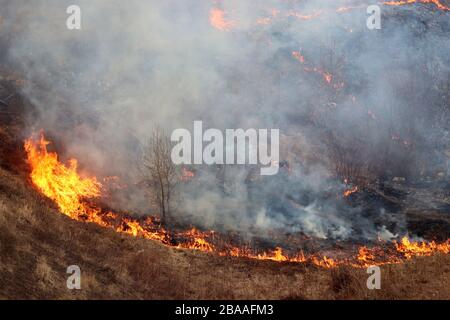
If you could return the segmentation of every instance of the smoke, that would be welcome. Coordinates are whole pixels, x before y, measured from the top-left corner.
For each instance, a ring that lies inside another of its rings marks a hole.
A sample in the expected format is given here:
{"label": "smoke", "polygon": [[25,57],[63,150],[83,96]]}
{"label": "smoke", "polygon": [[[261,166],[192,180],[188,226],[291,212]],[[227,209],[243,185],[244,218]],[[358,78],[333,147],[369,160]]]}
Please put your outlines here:
{"label": "smoke", "polygon": [[[345,187],[334,176],[361,175],[414,176],[436,158],[448,135],[448,113],[438,85],[449,79],[450,65],[449,13],[428,5],[397,7],[382,6],[382,30],[370,31],[366,26],[366,6],[357,1],[220,1],[177,0],[157,1],[81,1],[41,0],[28,3],[0,0],[1,15],[0,38],[5,43],[3,60],[18,69],[26,81],[23,92],[39,111],[30,119],[30,131],[43,128],[65,146],[65,154],[80,159],[87,172],[104,175],[118,175],[128,181],[138,181],[140,147],[156,125],[169,131],[178,128],[191,128],[194,120],[202,120],[205,126],[213,128],[279,128],[283,136],[281,158],[288,160],[289,172],[285,170],[275,177],[251,179],[252,175],[248,168],[200,169],[196,180],[181,188],[176,211],[178,217],[206,227],[245,230],[287,229],[323,238],[374,237],[381,234],[392,237],[401,222],[392,227],[378,223],[361,208],[352,207],[338,196]],[[82,9],[82,30],[73,31],[66,28],[66,8],[74,3]],[[211,9],[220,10],[219,24],[225,22],[225,30],[218,29],[211,20]],[[141,207],[145,201],[133,194],[124,207]],[[355,5],[359,7],[342,13],[335,12],[338,7]],[[383,207],[378,207],[376,217],[388,215]],[[305,57],[303,62],[292,56],[294,51]]]}

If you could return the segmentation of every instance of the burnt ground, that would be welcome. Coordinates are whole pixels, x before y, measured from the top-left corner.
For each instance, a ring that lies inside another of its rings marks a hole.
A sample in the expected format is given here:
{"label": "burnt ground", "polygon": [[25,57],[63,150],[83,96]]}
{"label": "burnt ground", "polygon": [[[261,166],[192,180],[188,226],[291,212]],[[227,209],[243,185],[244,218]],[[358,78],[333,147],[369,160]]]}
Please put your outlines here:
{"label": "burnt ground", "polygon": [[[188,250],[178,250],[150,240],[135,238],[93,224],[77,222],[59,213],[53,204],[33,189],[27,179],[22,175],[0,168],[0,299],[450,299],[450,255],[442,255],[413,259],[402,264],[382,267],[382,290],[370,291],[365,286],[367,279],[366,270],[343,267],[331,270],[323,269],[308,264],[282,263],[225,257]],[[70,290],[66,288],[67,266],[77,264],[82,270],[81,290]]]}
{"label": "burnt ground", "polygon": [[407,193],[406,202],[402,208],[407,220],[407,226],[411,233],[423,238],[432,240],[433,239],[440,241],[450,238],[450,183],[447,179],[440,181],[425,181],[407,185],[395,185],[397,189]]}
{"label": "burnt ground", "polygon": [[[226,231],[215,233],[214,238],[207,239],[217,247],[229,244],[236,246],[244,246],[259,250],[266,250],[281,247],[290,254],[294,254],[301,250],[306,253],[327,252],[328,256],[334,257],[333,251],[340,255],[343,248],[347,251],[355,250],[359,245],[373,245],[379,244],[379,239],[387,240],[390,235],[392,240],[406,236],[418,240],[443,242],[450,238],[450,182],[445,174],[432,177],[426,176],[413,179],[407,179],[403,177],[393,177],[387,178],[383,181],[373,181],[364,185],[358,191],[343,199],[344,205],[341,210],[355,209],[355,213],[373,223],[382,231],[384,226],[390,231],[378,239],[365,237],[363,225],[358,229],[354,229],[354,235],[345,240],[335,239],[320,239],[309,236],[301,232],[287,232],[285,228],[281,230],[263,231],[256,229],[240,233],[239,231]],[[189,223],[189,218],[184,218],[186,222],[180,222],[174,226],[175,230],[186,230],[192,227]],[[335,197],[341,197],[341,191],[335,190],[328,196]],[[295,199],[289,199],[285,200],[295,202]],[[177,241],[183,241],[183,239],[173,239]]]}
{"label": "burnt ground", "polygon": [[[444,255],[413,259],[402,264],[382,267],[382,290],[369,291],[365,285],[367,278],[365,270],[344,267],[328,270],[305,264],[280,263],[218,256],[189,250],[177,250],[152,241],[131,237],[91,224],[76,222],[59,213],[53,204],[33,189],[27,177],[27,169],[22,148],[24,121],[22,113],[29,105],[17,94],[0,107],[0,299],[237,299],[450,299],[450,256]],[[418,185],[414,187],[401,183],[391,187],[407,196],[391,198],[392,192],[377,195],[385,202],[387,197],[406,212],[408,225],[423,233],[424,237],[448,234],[448,191],[444,188]],[[75,264],[79,265],[82,271],[82,290],[72,291],[66,289],[66,267]],[[15,81],[1,81],[3,92],[14,91]]]}
{"label": "burnt ground", "polygon": [[382,183],[375,183],[365,188],[360,192],[350,196],[353,203],[362,207],[368,212],[372,212],[379,215],[376,211],[381,207],[397,216],[399,221],[404,224],[404,228],[409,232],[411,236],[416,236],[428,240],[446,241],[450,236],[450,180],[445,176],[435,178],[425,177],[412,181],[402,180],[398,181],[394,178]]}

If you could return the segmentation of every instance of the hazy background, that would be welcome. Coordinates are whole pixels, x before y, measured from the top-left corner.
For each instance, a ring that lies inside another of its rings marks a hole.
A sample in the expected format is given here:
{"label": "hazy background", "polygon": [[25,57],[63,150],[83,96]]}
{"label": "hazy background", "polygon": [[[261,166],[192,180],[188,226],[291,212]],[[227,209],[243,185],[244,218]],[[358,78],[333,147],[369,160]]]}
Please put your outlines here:
{"label": "hazy background", "polygon": [[[28,135],[42,128],[62,146],[61,155],[80,159],[83,172],[100,176],[116,175],[128,183],[138,183],[140,175],[138,168],[141,146],[155,125],[170,130],[182,127],[191,129],[194,120],[202,120],[205,128],[279,128],[282,135],[281,158],[289,161],[290,173],[280,170],[280,175],[249,183],[249,168],[228,168],[225,174],[225,189],[217,184],[217,171],[201,168],[195,186],[183,187],[176,214],[206,227],[244,230],[282,228],[320,237],[345,238],[354,235],[373,238],[381,234],[389,238],[394,232],[405,232],[403,218],[382,207],[377,209],[377,220],[388,221],[391,229],[377,222],[361,208],[351,208],[335,194],[346,188],[342,183],[344,177],[337,163],[356,167],[374,178],[402,176],[412,179],[429,174],[443,163],[442,150],[449,147],[448,85],[450,68],[450,13],[428,4],[399,7],[382,6],[382,30],[371,31],[366,28],[366,7],[377,1],[209,1],[205,0],[127,1],[112,0],[80,1],[49,0],[25,1],[0,0],[1,61],[17,70],[26,81],[23,92],[40,111],[31,117]],[[71,31],[66,28],[66,8],[74,3],[82,9],[82,31]],[[145,195],[133,192],[123,202],[124,207],[154,214],[146,205]],[[359,7],[345,12],[335,12],[341,6]],[[303,56],[304,62],[293,56],[294,50]],[[333,75],[329,84],[324,77],[324,73]]]}

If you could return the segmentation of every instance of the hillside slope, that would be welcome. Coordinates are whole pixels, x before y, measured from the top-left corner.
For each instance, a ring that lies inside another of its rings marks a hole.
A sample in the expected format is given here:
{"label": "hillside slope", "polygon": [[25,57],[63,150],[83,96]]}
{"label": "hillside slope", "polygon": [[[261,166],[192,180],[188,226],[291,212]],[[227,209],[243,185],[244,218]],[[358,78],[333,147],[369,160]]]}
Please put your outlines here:
{"label": "hillside slope", "polygon": [[[222,257],[186,250],[173,249],[152,241],[127,236],[92,224],[77,222],[59,213],[54,204],[34,190],[28,178],[22,150],[19,142],[19,126],[10,125],[1,127],[0,133],[2,161],[0,171],[0,299],[346,299],[350,298],[415,299],[450,299],[450,255],[444,255],[415,259],[402,264],[382,267],[382,290],[371,291],[366,288],[366,271],[347,267],[331,270],[320,269],[314,266]],[[82,290],[68,290],[66,286],[66,267],[76,264],[82,269]]]}

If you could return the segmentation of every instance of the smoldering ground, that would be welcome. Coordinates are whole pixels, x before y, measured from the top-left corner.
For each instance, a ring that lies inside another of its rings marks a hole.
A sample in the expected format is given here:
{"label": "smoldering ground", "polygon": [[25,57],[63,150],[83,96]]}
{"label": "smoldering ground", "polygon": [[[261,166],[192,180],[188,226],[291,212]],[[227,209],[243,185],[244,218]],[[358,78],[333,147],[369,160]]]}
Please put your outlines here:
{"label": "smoldering ground", "polygon": [[[428,4],[394,7],[382,5],[382,30],[372,31],[366,28],[366,3],[355,1],[198,1],[56,1],[46,0],[28,2],[1,0],[0,38],[3,44],[2,61],[17,70],[26,81],[21,91],[39,110],[29,117],[29,133],[42,128],[64,146],[64,155],[79,159],[85,172],[98,175],[117,175],[127,182],[138,183],[141,147],[155,126],[162,127],[169,132],[176,128],[189,128],[195,120],[201,120],[210,128],[279,128],[282,135],[281,158],[288,161],[290,167],[276,176],[252,181],[251,168],[236,167],[223,169],[199,168],[196,180],[181,187],[174,214],[206,227],[247,230],[256,226],[260,229],[283,228],[321,237],[346,238],[354,236],[374,238],[381,233],[387,237],[406,232],[403,218],[381,204],[368,214],[364,209],[351,206],[338,195],[345,188],[342,179],[389,179],[398,174],[414,180],[442,164],[442,150],[448,146],[448,89],[450,65],[449,12]],[[82,30],[66,29],[66,8],[74,3],[82,9]],[[155,214],[147,208],[145,195],[132,194],[124,199],[121,206]],[[219,23],[226,23],[223,29],[215,27],[211,11],[219,10]],[[340,11],[342,5],[354,8]]]}

